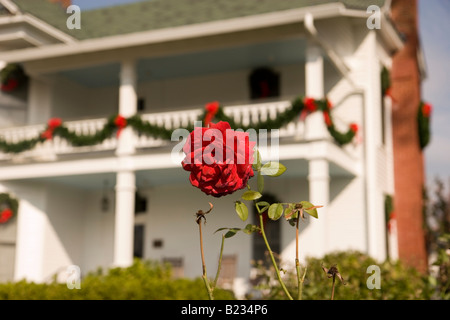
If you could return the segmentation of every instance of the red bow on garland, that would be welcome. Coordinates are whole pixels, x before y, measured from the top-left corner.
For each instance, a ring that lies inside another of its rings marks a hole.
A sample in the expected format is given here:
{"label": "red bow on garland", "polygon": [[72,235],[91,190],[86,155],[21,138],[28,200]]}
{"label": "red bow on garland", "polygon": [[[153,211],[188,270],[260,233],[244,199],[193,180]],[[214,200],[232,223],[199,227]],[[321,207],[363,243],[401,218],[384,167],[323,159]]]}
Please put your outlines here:
{"label": "red bow on garland", "polygon": [[432,106],[428,103],[424,103],[426,104],[423,104],[422,108],[422,112],[423,116],[427,118],[430,117],[432,110]]}
{"label": "red bow on garland", "polygon": [[118,128],[116,136],[117,136],[117,139],[120,136],[121,132],[127,125],[127,120],[123,116],[119,115],[115,118],[114,123],[117,127]]}
{"label": "red bow on garland", "polygon": [[219,103],[218,101],[214,101],[207,104],[206,104],[205,108],[207,112],[207,113],[205,116],[204,121],[205,127],[209,127],[209,125],[214,118],[217,113],[219,109]]}
{"label": "red bow on garland", "polygon": [[307,115],[317,110],[317,105],[315,104],[315,100],[312,98],[305,98],[304,101],[304,108],[301,113],[300,118],[300,120],[304,121]]}
{"label": "red bow on garland", "polygon": [[51,140],[52,139],[54,130],[62,125],[62,120],[59,118],[52,118],[48,120],[47,129],[41,135],[41,137],[47,139],[47,140]]}

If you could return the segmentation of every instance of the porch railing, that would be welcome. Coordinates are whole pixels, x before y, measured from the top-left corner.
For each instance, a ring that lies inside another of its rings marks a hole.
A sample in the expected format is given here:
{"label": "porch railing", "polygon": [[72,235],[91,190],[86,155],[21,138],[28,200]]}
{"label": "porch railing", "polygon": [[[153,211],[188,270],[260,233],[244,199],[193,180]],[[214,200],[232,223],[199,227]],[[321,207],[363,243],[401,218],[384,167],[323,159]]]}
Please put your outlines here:
{"label": "porch railing", "polygon": [[[50,160],[54,159],[59,155],[67,155],[71,154],[91,152],[114,151],[117,146],[117,137],[114,135],[100,143],[92,146],[78,147],[73,146],[65,140],[56,136],[52,139],[38,144],[33,149],[16,154],[0,152],[0,160],[7,160],[20,161],[26,159],[43,160],[47,159]],[[234,119],[237,123],[241,123],[245,126],[254,121],[264,121],[269,118],[275,119],[279,113],[284,111],[291,105],[291,101],[278,101],[272,102],[224,107],[224,113],[228,116]],[[167,112],[143,114],[141,116],[144,121],[164,127],[169,130],[174,130],[181,127],[185,127],[197,120],[202,112],[201,108],[193,110],[171,111]],[[17,142],[36,137],[45,129],[45,125],[38,125],[0,129],[0,137],[8,142]],[[70,130],[78,134],[89,135],[101,129],[107,121],[106,117],[99,119],[89,119],[85,120],[64,122],[64,125]],[[136,135],[136,139],[135,144],[136,148],[150,148],[165,145],[170,142],[164,140],[151,137],[144,135]],[[279,134],[280,138],[298,136],[302,134],[305,125],[303,121],[295,121],[280,129]]]}

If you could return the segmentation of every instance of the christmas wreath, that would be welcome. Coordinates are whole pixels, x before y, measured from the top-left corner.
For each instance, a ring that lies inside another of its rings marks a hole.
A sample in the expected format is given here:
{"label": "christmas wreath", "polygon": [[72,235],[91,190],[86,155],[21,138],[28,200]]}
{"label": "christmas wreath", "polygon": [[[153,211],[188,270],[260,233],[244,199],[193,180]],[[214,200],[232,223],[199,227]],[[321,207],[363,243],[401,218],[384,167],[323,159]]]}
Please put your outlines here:
{"label": "christmas wreath", "polygon": [[18,201],[7,193],[0,193],[0,225],[6,224],[8,222],[14,217],[17,215],[18,207]]}
{"label": "christmas wreath", "polygon": [[12,92],[17,89],[26,81],[27,77],[22,67],[18,64],[7,64],[0,72],[0,80],[1,82],[0,89],[5,92]]}

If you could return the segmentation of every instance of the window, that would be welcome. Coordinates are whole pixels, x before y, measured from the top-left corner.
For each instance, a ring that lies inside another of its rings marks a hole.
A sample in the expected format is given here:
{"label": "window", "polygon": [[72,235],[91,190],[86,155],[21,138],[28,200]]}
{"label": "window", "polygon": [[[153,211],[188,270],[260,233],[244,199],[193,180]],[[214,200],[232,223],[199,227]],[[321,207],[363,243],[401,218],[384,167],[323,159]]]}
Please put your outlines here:
{"label": "window", "polygon": [[253,71],[252,72],[249,77],[250,91],[250,99],[258,99],[274,97],[278,97],[280,93],[279,84],[279,74],[270,69],[266,67],[261,67],[263,68],[258,68]]}
{"label": "window", "polygon": [[139,258],[143,258],[144,254],[144,232],[145,228],[144,225],[138,224],[140,225],[135,225],[134,230],[134,257]]}
{"label": "window", "polygon": [[138,112],[142,112],[145,111],[145,99],[143,98],[138,98],[137,105],[137,110]]}
{"label": "window", "polygon": [[146,213],[147,209],[147,199],[139,194],[137,191],[135,194],[135,214]]}

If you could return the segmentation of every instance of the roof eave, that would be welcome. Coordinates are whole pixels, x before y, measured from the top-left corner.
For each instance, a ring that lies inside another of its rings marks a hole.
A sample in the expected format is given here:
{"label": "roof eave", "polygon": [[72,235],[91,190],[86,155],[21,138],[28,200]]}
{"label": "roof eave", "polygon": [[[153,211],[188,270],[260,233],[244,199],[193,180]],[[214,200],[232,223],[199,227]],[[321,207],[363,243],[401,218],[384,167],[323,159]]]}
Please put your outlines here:
{"label": "roof eave", "polygon": [[[316,20],[340,16],[367,18],[368,14],[362,10],[349,9],[339,2],[320,5],[242,17],[162,29],[152,30],[78,41],[72,38],[64,43],[42,46],[42,47],[8,51],[0,53],[0,60],[10,63],[15,62],[23,63],[27,62],[95,52],[99,52],[173,41],[249,30],[274,26],[296,23],[303,23],[306,15],[312,14]],[[403,47],[403,42],[390,21],[382,14],[382,27],[379,31],[391,49],[395,51]],[[28,17],[31,21],[35,17]]]}
{"label": "roof eave", "polygon": [[100,38],[89,39],[73,42],[50,45],[38,48],[31,48],[0,53],[0,60],[8,62],[26,62],[59,57],[82,54],[86,53],[119,49],[156,43],[194,38],[248,30],[293,23],[301,23],[307,13],[313,13],[315,18],[319,19],[338,16],[343,5],[339,3],[332,3],[321,5],[268,13],[229,19],[182,26],[124,34]]}

